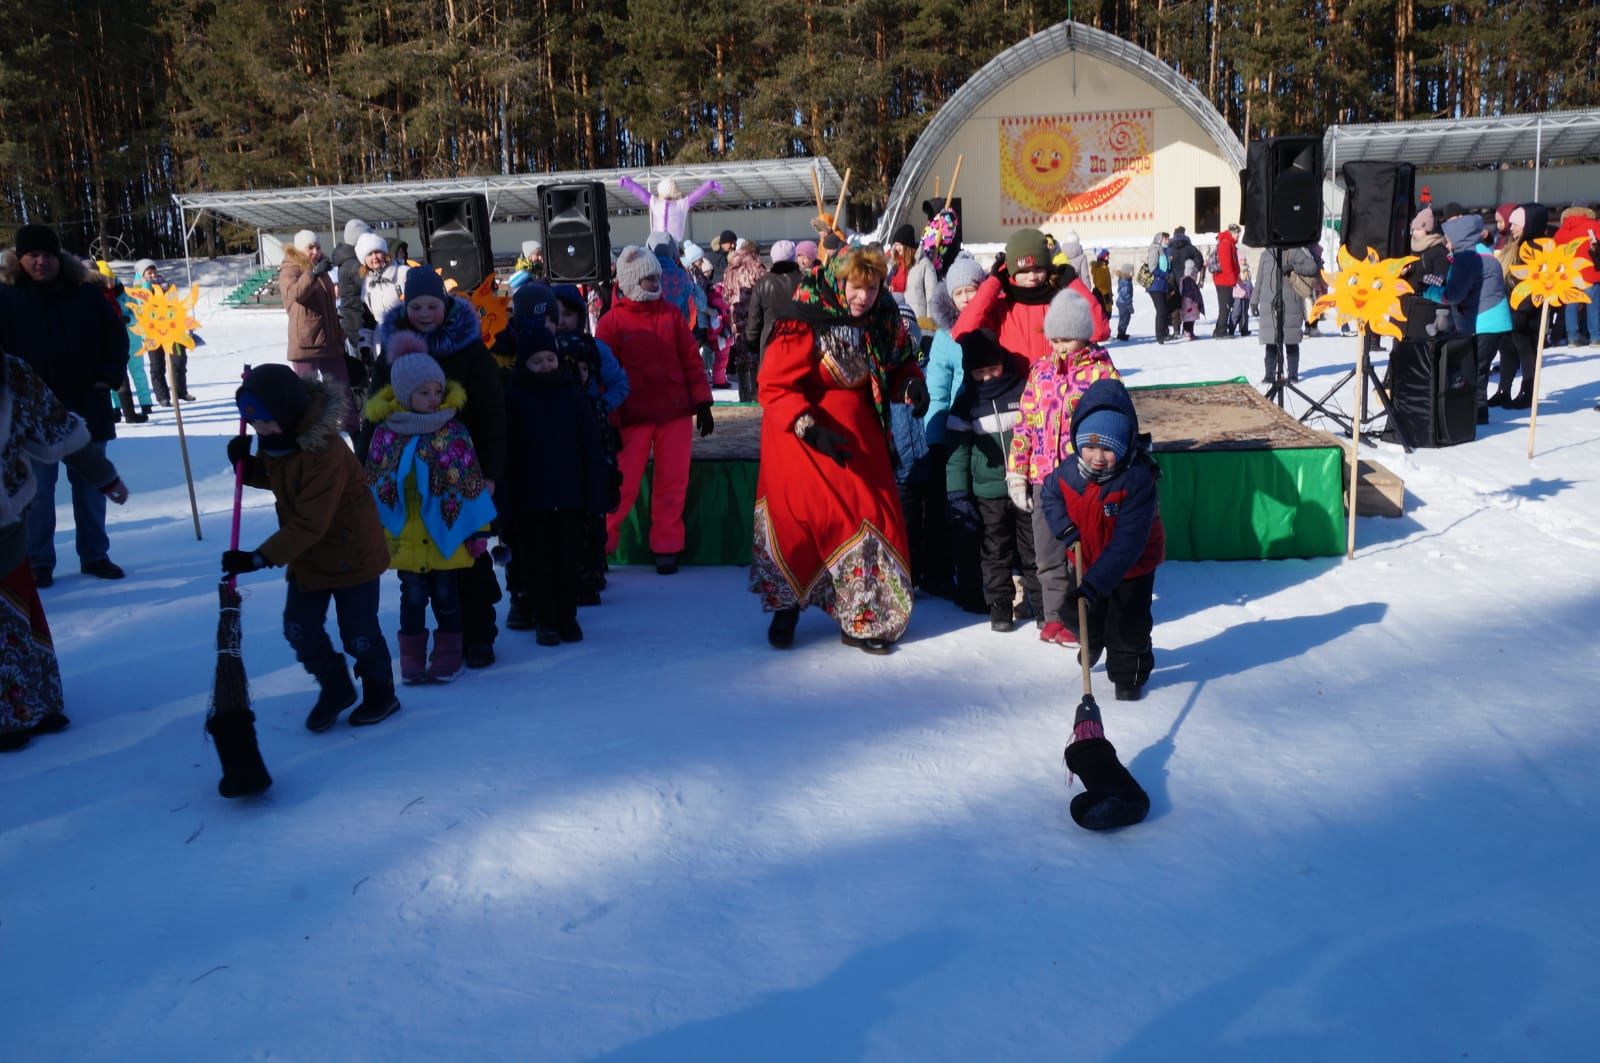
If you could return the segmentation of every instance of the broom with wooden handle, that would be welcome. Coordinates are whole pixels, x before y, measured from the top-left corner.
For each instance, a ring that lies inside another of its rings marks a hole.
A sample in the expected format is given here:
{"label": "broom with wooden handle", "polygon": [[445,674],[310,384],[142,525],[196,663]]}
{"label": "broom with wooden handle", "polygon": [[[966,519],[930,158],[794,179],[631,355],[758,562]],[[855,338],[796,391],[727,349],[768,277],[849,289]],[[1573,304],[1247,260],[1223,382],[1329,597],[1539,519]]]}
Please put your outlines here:
{"label": "broom with wooden handle", "polygon": [[[1084,783],[1085,790],[1072,799],[1069,810],[1074,822],[1088,830],[1103,831],[1137,824],[1147,816],[1150,804],[1148,796],[1118,758],[1115,748],[1105,737],[1100,711],[1092,691],[1087,599],[1080,595],[1078,599],[1078,632],[1083,694],[1075,714],[1073,733],[1063,754],[1069,771]],[[1084,576],[1081,541],[1073,544],[1074,566],[1078,583],[1082,587]]]}
{"label": "broom with wooden handle", "polygon": [[[242,663],[241,600],[234,577],[230,575],[220,582],[219,591],[221,609],[217,637],[217,658],[213,692],[205,728],[213,737],[223,773],[217,789],[223,797],[234,798],[259,794],[270,787],[272,780],[261,756],[255,730],[247,679]],[[244,461],[236,462],[230,549],[237,550],[240,541]],[[241,416],[238,433],[243,436],[247,426]]]}

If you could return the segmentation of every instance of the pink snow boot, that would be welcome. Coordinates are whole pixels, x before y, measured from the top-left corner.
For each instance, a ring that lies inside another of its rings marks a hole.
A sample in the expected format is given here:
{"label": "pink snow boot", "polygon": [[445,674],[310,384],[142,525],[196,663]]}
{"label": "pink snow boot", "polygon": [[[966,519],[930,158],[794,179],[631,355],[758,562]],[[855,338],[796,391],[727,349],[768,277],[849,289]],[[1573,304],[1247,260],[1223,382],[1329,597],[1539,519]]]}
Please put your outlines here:
{"label": "pink snow boot", "polygon": [[426,672],[429,682],[444,683],[451,682],[461,674],[464,668],[462,647],[463,637],[461,632],[434,631],[434,650]]}
{"label": "pink snow boot", "polygon": [[397,636],[399,648],[401,680],[405,684],[415,684],[424,682],[427,677],[426,657],[428,646],[428,635],[425,631],[419,634],[409,635],[402,633]]}

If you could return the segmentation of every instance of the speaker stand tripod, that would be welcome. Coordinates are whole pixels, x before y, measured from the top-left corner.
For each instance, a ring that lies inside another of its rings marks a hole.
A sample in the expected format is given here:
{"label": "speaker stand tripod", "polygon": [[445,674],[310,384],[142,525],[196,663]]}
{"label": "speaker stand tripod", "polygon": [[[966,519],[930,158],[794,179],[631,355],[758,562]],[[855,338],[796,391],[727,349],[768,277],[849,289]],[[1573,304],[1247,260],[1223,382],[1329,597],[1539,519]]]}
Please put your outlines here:
{"label": "speaker stand tripod", "polygon": [[[1286,393],[1292,394],[1305,403],[1307,408],[1297,418],[1303,424],[1316,417],[1326,418],[1338,426],[1347,438],[1352,434],[1352,417],[1330,407],[1329,402],[1357,373],[1353,365],[1321,397],[1314,397],[1289,381],[1281,362],[1264,396],[1284,410]],[[1407,454],[1415,449],[1404,421],[1394,417],[1388,395],[1368,356],[1364,356],[1361,361],[1364,371],[1360,385],[1363,389],[1363,410],[1373,411],[1372,405],[1366,401],[1369,394],[1376,393],[1383,413],[1369,412],[1363,417],[1360,434],[1370,445],[1381,433],[1381,428],[1373,426],[1383,417],[1386,426],[1393,426]],[[1282,247],[1274,245],[1270,249],[1277,272],[1277,288],[1274,295],[1272,307],[1280,349],[1285,349],[1283,287],[1287,283],[1282,264]]]}

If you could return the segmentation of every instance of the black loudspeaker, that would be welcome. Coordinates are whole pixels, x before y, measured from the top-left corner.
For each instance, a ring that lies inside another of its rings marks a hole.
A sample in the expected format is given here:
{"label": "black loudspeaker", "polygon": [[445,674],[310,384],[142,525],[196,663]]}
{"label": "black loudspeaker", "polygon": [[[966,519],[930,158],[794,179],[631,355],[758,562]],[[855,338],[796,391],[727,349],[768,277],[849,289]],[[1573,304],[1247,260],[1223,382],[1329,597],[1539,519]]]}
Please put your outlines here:
{"label": "black loudspeaker", "polygon": [[[1413,447],[1444,447],[1472,441],[1476,436],[1476,372],[1475,345],[1472,337],[1444,337],[1421,341],[1397,341],[1390,356],[1387,380],[1393,420],[1402,421]],[[1386,440],[1401,441],[1396,427],[1392,422],[1383,434]]]}
{"label": "black loudspeaker", "polygon": [[446,280],[453,280],[464,294],[473,290],[494,270],[487,197],[480,193],[420,200],[417,206],[425,262],[441,272]]}
{"label": "black loudspeaker", "polygon": [[598,283],[609,279],[611,272],[609,226],[605,185],[601,182],[542,185],[539,190],[542,213],[545,258],[549,280],[558,283]]}
{"label": "black loudspeaker", "polygon": [[1293,247],[1315,243],[1320,236],[1322,211],[1322,139],[1306,136],[1283,136],[1249,143],[1246,169],[1240,172],[1243,234],[1243,243],[1255,247]]}
{"label": "black loudspeaker", "polygon": [[1345,185],[1345,198],[1341,229],[1345,248],[1354,258],[1364,258],[1368,248],[1375,250],[1380,259],[1405,255],[1409,249],[1409,227],[1414,208],[1415,167],[1409,163],[1355,161],[1344,164],[1340,169]]}

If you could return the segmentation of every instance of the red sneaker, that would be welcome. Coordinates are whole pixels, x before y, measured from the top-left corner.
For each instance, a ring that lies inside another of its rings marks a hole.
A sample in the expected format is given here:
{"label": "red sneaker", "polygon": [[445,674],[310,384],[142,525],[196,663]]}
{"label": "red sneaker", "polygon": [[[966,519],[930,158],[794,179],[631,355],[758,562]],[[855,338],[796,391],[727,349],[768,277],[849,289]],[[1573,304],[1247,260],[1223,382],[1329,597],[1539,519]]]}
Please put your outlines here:
{"label": "red sneaker", "polygon": [[1059,645],[1069,647],[1077,647],[1079,642],[1078,638],[1064,625],[1062,625],[1056,637],[1053,641]]}
{"label": "red sneaker", "polygon": [[1058,621],[1052,620],[1046,622],[1039,632],[1039,637],[1041,641],[1049,643],[1056,642],[1060,634],[1065,630],[1063,624]]}

